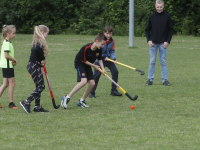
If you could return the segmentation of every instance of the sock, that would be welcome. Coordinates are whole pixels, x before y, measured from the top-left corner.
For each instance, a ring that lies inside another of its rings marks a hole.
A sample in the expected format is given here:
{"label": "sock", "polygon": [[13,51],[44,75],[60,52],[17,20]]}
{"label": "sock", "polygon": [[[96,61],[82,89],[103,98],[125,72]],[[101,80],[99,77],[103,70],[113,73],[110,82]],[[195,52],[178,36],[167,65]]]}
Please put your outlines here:
{"label": "sock", "polygon": [[81,98],[80,101],[81,102],[85,100]]}
{"label": "sock", "polygon": [[70,100],[70,97],[68,95],[64,96],[68,99],[69,98]]}

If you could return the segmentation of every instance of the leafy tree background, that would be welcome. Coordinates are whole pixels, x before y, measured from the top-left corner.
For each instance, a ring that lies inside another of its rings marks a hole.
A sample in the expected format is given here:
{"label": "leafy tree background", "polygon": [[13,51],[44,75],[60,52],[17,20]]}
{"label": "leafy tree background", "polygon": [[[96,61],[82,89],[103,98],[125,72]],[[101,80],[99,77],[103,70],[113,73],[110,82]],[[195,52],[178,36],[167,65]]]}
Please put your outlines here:
{"label": "leafy tree background", "polygon": [[[112,25],[114,29],[114,35],[128,35],[129,23],[129,0],[60,0],[0,0],[0,25],[2,26],[5,24],[15,24],[17,28],[17,32],[20,33],[28,34],[33,32],[33,27],[36,25],[43,24],[47,25],[50,29],[51,34],[73,33],[80,34],[95,34],[102,31],[105,25]],[[165,0],[165,6],[164,10],[171,15],[174,26],[175,34],[180,35],[200,35],[200,0]],[[134,26],[135,36],[145,36],[144,28],[145,29],[148,18],[151,13],[155,12],[155,0],[134,0]]]}

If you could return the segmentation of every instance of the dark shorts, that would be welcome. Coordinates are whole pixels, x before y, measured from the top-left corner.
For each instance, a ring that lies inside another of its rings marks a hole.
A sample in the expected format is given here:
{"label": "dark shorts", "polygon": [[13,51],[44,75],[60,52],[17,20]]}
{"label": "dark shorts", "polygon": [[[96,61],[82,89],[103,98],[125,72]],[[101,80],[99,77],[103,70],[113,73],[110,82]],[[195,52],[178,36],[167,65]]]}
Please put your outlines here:
{"label": "dark shorts", "polygon": [[91,66],[85,65],[78,65],[76,66],[77,72],[77,82],[80,82],[81,80],[81,78],[87,78],[87,81],[92,80],[94,80],[94,77],[93,72]]}
{"label": "dark shorts", "polygon": [[10,78],[14,77],[14,68],[2,68],[3,78]]}

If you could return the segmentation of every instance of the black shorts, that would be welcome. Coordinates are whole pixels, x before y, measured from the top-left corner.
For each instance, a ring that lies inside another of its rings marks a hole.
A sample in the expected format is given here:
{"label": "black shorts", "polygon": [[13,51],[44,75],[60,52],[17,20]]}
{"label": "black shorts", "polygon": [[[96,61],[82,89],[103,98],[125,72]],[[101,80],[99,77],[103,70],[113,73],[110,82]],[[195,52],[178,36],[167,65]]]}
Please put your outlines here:
{"label": "black shorts", "polygon": [[91,66],[82,64],[80,64],[76,66],[77,72],[77,82],[80,82],[81,80],[81,78],[87,78],[87,81],[92,80],[94,80],[94,77],[93,72]]}
{"label": "black shorts", "polygon": [[14,77],[14,68],[2,68],[3,78],[10,78]]}

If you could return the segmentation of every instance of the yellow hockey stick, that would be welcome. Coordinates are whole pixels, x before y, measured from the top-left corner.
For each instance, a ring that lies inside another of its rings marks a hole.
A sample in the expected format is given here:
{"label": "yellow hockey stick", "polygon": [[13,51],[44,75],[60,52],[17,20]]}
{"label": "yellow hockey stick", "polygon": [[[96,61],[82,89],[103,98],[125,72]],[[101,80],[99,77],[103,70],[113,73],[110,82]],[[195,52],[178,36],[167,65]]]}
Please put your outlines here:
{"label": "yellow hockey stick", "polygon": [[[141,72],[141,75],[144,75],[146,73],[143,71],[132,67],[119,62],[115,63],[126,67],[132,69],[136,71]],[[108,61],[114,62],[114,60],[107,58]]]}
{"label": "yellow hockey stick", "polygon": [[131,100],[136,100],[138,97],[136,94],[135,97],[131,97],[127,92],[114,81],[105,73],[103,73],[103,72],[99,67],[99,71],[105,76],[114,84],[117,86],[115,87],[117,87]]}

